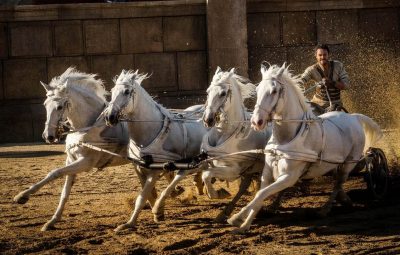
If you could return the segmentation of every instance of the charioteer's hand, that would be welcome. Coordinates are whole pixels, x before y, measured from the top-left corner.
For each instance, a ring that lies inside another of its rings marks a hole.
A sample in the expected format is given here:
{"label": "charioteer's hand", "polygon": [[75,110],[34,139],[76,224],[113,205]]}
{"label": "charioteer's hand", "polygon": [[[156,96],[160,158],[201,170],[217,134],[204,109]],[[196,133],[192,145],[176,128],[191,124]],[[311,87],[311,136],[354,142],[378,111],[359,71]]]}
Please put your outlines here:
{"label": "charioteer's hand", "polygon": [[318,89],[325,88],[325,82],[321,80],[322,81],[317,82],[316,85]]}
{"label": "charioteer's hand", "polygon": [[335,88],[336,86],[336,82],[333,81],[329,79],[325,78],[323,78],[322,81],[327,88]]}

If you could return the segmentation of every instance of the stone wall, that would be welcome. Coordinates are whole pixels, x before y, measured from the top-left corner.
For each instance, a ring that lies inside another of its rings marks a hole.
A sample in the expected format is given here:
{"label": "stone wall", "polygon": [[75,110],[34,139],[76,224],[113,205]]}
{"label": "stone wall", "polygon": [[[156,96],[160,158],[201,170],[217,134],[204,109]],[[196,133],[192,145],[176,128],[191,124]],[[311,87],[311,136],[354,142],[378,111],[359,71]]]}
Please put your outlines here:
{"label": "stone wall", "polygon": [[0,9],[0,143],[42,141],[41,136],[46,118],[43,103],[46,94],[39,81],[48,82],[55,76],[59,75],[70,66],[75,66],[81,71],[99,74],[108,89],[113,88],[112,78],[120,73],[122,69],[138,69],[142,72],[152,74],[148,80],[144,81],[143,85],[151,94],[168,107],[182,108],[192,104],[204,102],[205,90],[208,84],[207,73],[207,47],[205,1],[183,1],[112,4],[86,4],[6,7]]}
{"label": "stone wall", "polygon": [[[206,88],[216,65],[241,67],[241,74],[247,74],[256,83],[260,78],[260,62],[265,61],[274,64],[289,63],[296,74],[314,62],[312,49],[319,42],[331,45],[335,57],[348,64],[355,60],[349,58],[351,52],[360,45],[360,38],[370,47],[384,48],[398,59],[400,55],[399,30],[399,3],[395,0],[343,0],[339,1],[317,0],[247,0],[247,22],[217,25],[226,28],[229,34],[224,35],[224,39],[235,38],[234,31],[240,31],[240,41],[231,41],[228,48],[218,40],[219,32],[209,21],[230,22],[232,14],[224,11],[224,6],[213,0],[215,9],[209,10],[205,0],[179,0],[175,1],[140,2],[134,3],[54,5],[0,7],[0,143],[42,141],[41,136],[45,120],[45,111],[42,105],[45,95],[39,81],[49,82],[51,78],[62,73],[66,68],[72,65],[85,72],[98,73],[105,82],[108,89],[112,87],[112,78],[123,69],[135,69],[152,74],[151,78],[144,82],[144,87],[163,104],[172,108],[182,108],[192,104],[204,102]],[[235,54],[248,57],[241,64]],[[237,8],[246,8],[241,4],[230,6],[232,12]],[[236,29],[228,29],[233,24]],[[222,53],[227,52],[225,60]]]}

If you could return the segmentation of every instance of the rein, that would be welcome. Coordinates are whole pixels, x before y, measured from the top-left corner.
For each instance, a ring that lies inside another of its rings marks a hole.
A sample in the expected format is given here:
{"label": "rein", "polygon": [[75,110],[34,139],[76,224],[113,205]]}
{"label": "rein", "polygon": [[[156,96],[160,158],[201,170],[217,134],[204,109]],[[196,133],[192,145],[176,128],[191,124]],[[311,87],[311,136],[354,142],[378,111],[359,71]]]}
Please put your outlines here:
{"label": "rein", "polygon": [[101,152],[127,160],[128,160],[142,167],[150,169],[159,170],[166,170],[170,171],[179,170],[190,170],[196,168],[198,168],[203,165],[215,160],[236,155],[252,153],[257,154],[265,154],[267,151],[264,149],[256,149],[237,152],[232,153],[214,157],[208,157],[207,153],[203,152],[196,156],[192,158],[187,158],[182,160],[174,161],[168,161],[164,163],[155,163],[144,160],[138,160],[130,157],[126,157],[108,150],[101,148],[91,144],[80,141],[77,145]]}

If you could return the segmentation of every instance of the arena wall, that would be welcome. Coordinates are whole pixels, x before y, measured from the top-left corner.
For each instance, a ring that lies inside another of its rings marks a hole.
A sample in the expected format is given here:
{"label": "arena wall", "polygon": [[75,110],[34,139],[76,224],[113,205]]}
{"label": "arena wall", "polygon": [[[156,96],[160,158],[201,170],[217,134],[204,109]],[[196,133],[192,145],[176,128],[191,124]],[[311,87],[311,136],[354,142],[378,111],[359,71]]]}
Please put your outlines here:
{"label": "arena wall", "polygon": [[[174,1],[119,3],[32,5],[0,7],[0,143],[29,142],[40,142],[46,116],[42,103],[46,94],[38,81],[47,82],[70,66],[75,66],[82,71],[99,74],[108,89],[113,86],[112,78],[123,69],[138,69],[143,72],[152,74],[151,78],[144,82],[144,87],[159,101],[170,108],[183,108],[189,105],[205,102],[205,91],[217,64],[224,68],[239,67],[239,72],[257,82],[260,77],[259,72],[260,62],[265,61],[275,64],[290,63],[294,72],[299,73],[313,61],[312,50],[317,42],[327,43],[332,46],[337,58],[349,62],[346,58],[352,49],[354,40],[362,37],[375,47],[383,47],[392,52],[394,58],[399,58],[399,1],[346,0],[338,1],[307,0],[279,1],[248,0],[231,6],[229,12],[214,0],[209,0],[209,7],[204,0],[178,0]],[[233,24],[235,29],[230,29],[232,12],[244,21]]]}

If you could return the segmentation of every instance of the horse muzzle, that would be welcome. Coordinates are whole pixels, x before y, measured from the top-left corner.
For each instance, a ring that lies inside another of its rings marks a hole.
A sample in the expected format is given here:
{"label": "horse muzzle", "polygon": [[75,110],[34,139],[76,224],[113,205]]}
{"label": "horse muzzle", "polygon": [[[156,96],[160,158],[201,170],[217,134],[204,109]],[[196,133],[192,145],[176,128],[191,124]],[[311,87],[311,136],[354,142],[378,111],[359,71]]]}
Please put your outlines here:
{"label": "horse muzzle", "polygon": [[51,144],[56,143],[57,139],[54,135],[49,135],[45,133],[47,132],[43,132],[42,135],[42,137],[46,142],[47,143]]}
{"label": "horse muzzle", "polygon": [[202,120],[203,120],[203,125],[208,128],[210,128],[214,126],[215,126],[216,122],[215,118],[215,114],[211,114],[206,112],[204,112]]}
{"label": "horse muzzle", "polygon": [[255,115],[253,115],[251,119],[251,127],[257,131],[263,130],[267,121],[262,118],[260,118]]}
{"label": "horse muzzle", "polygon": [[206,118],[208,119],[203,119],[203,123],[205,127],[210,128],[214,126],[215,126],[215,119],[213,118]]}
{"label": "horse muzzle", "polygon": [[105,114],[104,119],[105,117],[106,125],[109,126],[115,126],[119,121],[119,113],[115,111],[108,109]]}

